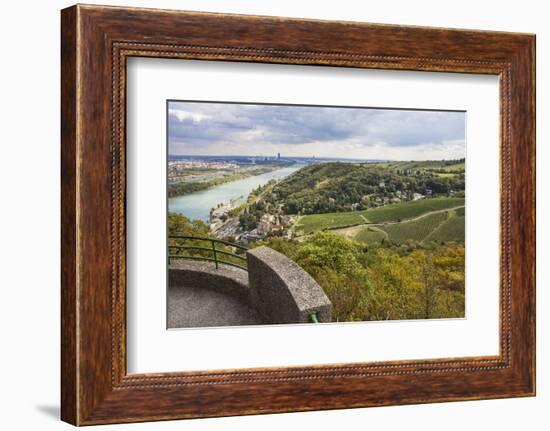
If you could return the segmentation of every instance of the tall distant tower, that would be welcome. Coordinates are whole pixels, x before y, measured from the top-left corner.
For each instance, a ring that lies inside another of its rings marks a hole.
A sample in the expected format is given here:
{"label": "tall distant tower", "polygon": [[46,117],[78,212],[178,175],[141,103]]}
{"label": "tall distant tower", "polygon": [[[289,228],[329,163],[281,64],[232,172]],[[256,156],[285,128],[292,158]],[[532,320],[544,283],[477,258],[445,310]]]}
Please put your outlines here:
{"label": "tall distant tower", "polygon": [[280,153],[277,154],[277,158],[280,162]]}

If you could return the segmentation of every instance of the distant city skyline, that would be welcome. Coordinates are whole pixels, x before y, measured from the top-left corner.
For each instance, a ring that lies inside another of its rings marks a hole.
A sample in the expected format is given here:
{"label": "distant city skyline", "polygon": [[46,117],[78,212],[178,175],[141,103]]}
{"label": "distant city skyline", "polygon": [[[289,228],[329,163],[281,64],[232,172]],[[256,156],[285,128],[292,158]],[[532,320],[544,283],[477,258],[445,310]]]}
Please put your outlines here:
{"label": "distant city skyline", "polygon": [[[215,158],[234,159],[245,158],[249,159],[251,158],[259,160],[267,159],[268,160],[306,159],[315,160],[317,159],[322,160],[339,160],[362,161],[388,162],[394,160],[386,159],[375,159],[351,158],[343,156],[327,157],[317,157],[316,155],[304,156],[291,156],[281,155],[279,159],[278,155],[281,153],[273,155],[274,154],[169,154],[169,160],[175,161],[179,160],[208,158],[217,159]],[[436,159],[439,160],[451,160],[449,159]]]}
{"label": "distant city skyline", "polygon": [[295,157],[306,157],[375,160],[436,160],[465,158],[465,147],[466,117],[463,111],[437,111],[285,105],[271,105],[170,101],[168,105],[168,155],[209,156],[232,156]]}

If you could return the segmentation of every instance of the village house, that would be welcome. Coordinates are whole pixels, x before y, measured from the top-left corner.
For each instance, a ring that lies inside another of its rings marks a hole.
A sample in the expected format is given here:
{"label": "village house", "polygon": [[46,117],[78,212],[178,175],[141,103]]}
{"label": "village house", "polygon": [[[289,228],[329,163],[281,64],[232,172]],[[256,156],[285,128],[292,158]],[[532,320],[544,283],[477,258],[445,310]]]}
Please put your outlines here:
{"label": "village house", "polygon": [[281,217],[280,215],[280,223],[284,226],[289,226],[292,222],[292,220],[290,216],[286,215],[282,215]]}

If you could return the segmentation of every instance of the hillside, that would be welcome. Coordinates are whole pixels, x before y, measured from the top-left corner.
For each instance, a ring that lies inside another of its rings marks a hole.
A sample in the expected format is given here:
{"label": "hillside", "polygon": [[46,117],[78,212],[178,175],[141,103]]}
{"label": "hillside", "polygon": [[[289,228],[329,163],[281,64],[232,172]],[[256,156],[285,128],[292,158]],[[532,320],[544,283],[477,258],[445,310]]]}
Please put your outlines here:
{"label": "hillside", "polygon": [[403,201],[410,201],[426,196],[444,196],[463,193],[465,187],[464,172],[464,159],[450,161],[362,163],[345,163],[335,162],[309,165],[277,184],[268,200],[272,204],[280,206],[286,214],[315,214],[345,212],[352,210],[365,210]]}
{"label": "hillside", "polygon": [[376,163],[377,166],[381,166],[393,169],[406,170],[443,170],[449,172],[457,172],[465,169],[465,159],[456,159],[458,160],[422,161],[409,161],[387,162]]}
{"label": "hillside", "polygon": [[304,235],[312,233],[316,231],[341,228],[358,225],[405,221],[431,212],[444,210],[463,206],[465,202],[465,198],[451,197],[435,197],[388,205],[382,207],[361,211],[354,211],[335,213],[316,214],[303,216],[297,222],[295,229],[296,235]]}
{"label": "hillside", "polygon": [[441,211],[427,214],[418,218],[400,223],[364,225],[335,231],[343,233],[349,237],[368,244],[377,243],[384,241],[396,244],[402,244],[411,240],[424,244],[449,242],[464,243],[465,237],[465,225],[464,208],[460,208],[455,210]]}

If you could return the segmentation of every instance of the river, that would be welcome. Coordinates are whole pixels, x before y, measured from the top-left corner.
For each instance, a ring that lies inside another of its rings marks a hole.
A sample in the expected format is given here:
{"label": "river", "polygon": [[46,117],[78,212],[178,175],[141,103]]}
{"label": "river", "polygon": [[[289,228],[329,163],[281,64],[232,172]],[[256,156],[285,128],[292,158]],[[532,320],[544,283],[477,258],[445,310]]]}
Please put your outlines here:
{"label": "river", "polygon": [[227,203],[232,200],[247,197],[251,191],[273,179],[282,179],[302,168],[307,165],[300,163],[294,165],[259,175],[253,176],[244,179],[226,183],[201,191],[183,196],[173,197],[168,199],[168,208],[170,212],[180,213],[193,220],[198,219],[207,222],[211,209],[215,207],[220,203]]}

